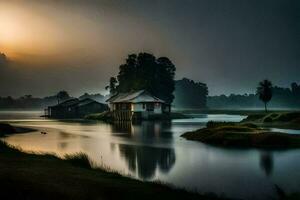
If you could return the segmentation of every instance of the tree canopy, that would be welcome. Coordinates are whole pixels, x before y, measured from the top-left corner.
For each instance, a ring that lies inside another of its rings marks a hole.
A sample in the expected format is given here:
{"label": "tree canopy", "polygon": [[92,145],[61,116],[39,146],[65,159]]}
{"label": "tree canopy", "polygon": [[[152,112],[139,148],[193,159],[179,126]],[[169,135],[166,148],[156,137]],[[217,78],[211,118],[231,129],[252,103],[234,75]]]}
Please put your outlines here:
{"label": "tree canopy", "polygon": [[175,84],[174,79],[176,69],[174,65],[169,58],[165,57],[161,57],[157,58],[153,55],[148,53],[141,53],[137,54],[129,54],[124,64],[121,64],[119,68],[119,72],[116,80],[112,78],[110,79],[110,83],[108,87],[111,93],[113,92],[117,92],[119,93],[140,90],[144,89],[161,99],[169,103],[173,101],[174,97],[173,92],[175,88]]}
{"label": "tree canopy", "polygon": [[174,103],[176,108],[195,108],[199,109],[202,108],[206,108],[207,101],[208,89],[207,85],[205,83],[197,82],[194,81],[186,78],[181,79],[183,80],[177,80],[175,84],[175,98]]}
{"label": "tree canopy", "polygon": [[267,104],[272,98],[272,87],[273,87],[271,82],[268,80],[264,80],[260,82],[258,87],[257,88],[257,95],[259,95],[259,99],[264,102],[265,106],[265,110],[267,113]]}

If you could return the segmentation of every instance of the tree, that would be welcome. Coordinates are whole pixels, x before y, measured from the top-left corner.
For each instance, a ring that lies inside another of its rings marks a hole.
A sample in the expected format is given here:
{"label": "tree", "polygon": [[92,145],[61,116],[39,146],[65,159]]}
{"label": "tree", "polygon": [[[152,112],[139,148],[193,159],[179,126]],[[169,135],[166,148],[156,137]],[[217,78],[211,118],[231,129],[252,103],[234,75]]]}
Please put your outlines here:
{"label": "tree", "polygon": [[257,92],[256,92],[259,97],[260,100],[264,102],[265,110],[266,113],[267,111],[267,104],[272,98],[272,83],[268,80],[264,80],[260,82],[258,87],[257,88]]}
{"label": "tree", "polygon": [[61,102],[59,101],[63,101],[69,99],[70,97],[68,93],[69,92],[67,92],[63,90],[64,91],[59,91],[56,96],[58,104]]}
{"label": "tree", "polygon": [[[115,88],[115,92],[128,92],[140,90],[144,89],[161,99],[169,103],[173,102],[174,97],[173,92],[175,89],[175,85],[174,78],[176,69],[174,65],[167,57],[163,57],[157,58],[153,55],[148,53],[139,53],[138,55],[134,54],[128,55],[126,62],[119,67],[119,72],[117,76],[117,82],[118,84]],[[110,89],[110,87],[106,87]]]}
{"label": "tree", "polygon": [[110,94],[114,94],[116,91],[116,85],[118,82],[116,78],[115,77],[111,77],[109,83],[109,85],[104,88],[107,90],[109,90]]}
{"label": "tree", "polygon": [[196,108],[194,109],[206,108],[207,102],[208,88],[206,84],[199,82],[195,82],[192,80],[185,78],[181,79],[183,80],[177,80],[175,83],[175,96],[174,105],[178,108]]}

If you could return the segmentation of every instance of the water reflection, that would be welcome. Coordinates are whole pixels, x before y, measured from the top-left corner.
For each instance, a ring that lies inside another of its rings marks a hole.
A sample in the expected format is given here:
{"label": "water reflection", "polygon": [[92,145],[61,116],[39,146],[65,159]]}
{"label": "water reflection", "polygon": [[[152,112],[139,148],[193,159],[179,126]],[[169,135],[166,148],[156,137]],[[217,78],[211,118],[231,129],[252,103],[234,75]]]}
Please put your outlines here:
{"label": "water reflection", "polygon": [[261,169],[265,172],[266,176],[268,176],[268,177],[272,175],[273,170],[274,166],[273,156],[271,152],[270,152],[265,151],[260,153],[260,165]]}
{"label": "water reflection", "polygon": [[[176,159],[175,152],[173,148],[165,147],[155,147],[135,145],[118,144],[121,157],[126,160],[128,167],[131,172],[137,173],[138,177],[142,179],[150,179],[154,177],[156,170],[160,170],[161,172],[166,173],[174,166]],[[112,128],[112,132],[121,136],[144,142],[152,143],[153,139],[166,138],[172,138],[172,133],[165,130],[170,130],[171,126],[171,122],[157,122],[145,121],[138,124],[124,123],[117,123],[113,124]],[[168,144],[172,144],[172,140],[167,140],[171,143]],[[119,134],[121,133],[126,133],[124,134]]]}
{"label": "water reflection", "polygon": [[123,137],[127,137],[127,138],[139,140],[141,141],[151,139],[158,139],[163,138],[172,139],[171,125],[171,121],[145,121],[133,124],[130,122],[116,122],[111,126],[112,130],[111,131],[114,135],[118,135]]}
{"label": "water reflection", "polygon": [[[286,151],[263,150],[254,148],[248,149],[233,149],[223,148],[207,145],[203,143],[186,140],[180,137],[182,133],[195,130],[204,126],[208,120],[231,121],[239,121],[244,116],[202,115],[198,118],[185,119],[185,121],[175,120],[171,122],[143,122],[139,124],[123,123],[109,124],[101,122],[84,121],[80,120],[68,121],[22,119],[18,117],[12,119],[12,125],[33,127],[39,131],[31,133],[12,135],[3,139],[10,144],[18,146],[27,151],[52,152],[60,156],[80,152],[86,153],[96,164],[103,165],[126,175],[146,180],[157,180],[204,193],[213,192],[220,195],[224,194],[229,197],[245,199],[269,199],[277,196],[274,192],[274,184],[278,184],[287,192],[299,191],[300,170],[300,149],[294,149]],[[41,130],[48,134],[41,134]]]}
{"label": "water reflection", "polygon": [[175,163],[175,153],[174,149],[164,148],[143,147],[139,146],[127,145],[119,144],[119,148],[121,156],[126,159],[127,164],[129,169],[133,172],[137,172],[139,178],[144,179],[149,179],[153,178],[157,169],[165,173],[169,171]]}

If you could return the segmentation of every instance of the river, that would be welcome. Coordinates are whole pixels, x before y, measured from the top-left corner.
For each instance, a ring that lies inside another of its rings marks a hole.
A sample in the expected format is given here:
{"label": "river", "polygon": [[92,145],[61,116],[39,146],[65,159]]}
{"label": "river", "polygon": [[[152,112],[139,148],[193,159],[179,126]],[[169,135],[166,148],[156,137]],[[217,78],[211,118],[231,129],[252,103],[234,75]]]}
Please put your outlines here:
{"label": "river", "polygon": [[[300,150],[229,149],[211,146],[198,142],[188,141],[180,137],[182,133],[203,127],[207,121],[231,121],[238,122],[246,116],[234,115],[195,115],[190,119],[173,120],[169,122],[152,122],[146,121],[139,124],[119,123],[113,125],[101,122],[77,120],[68,121],[58,120],[51,120],[39,118],[40,112],[0,112],[0,121],[9,121],[12,125],[32,127],[39,131],[29,133],[12,135],[3,139],[10,144],[21,147],[24,151],[32,151],[41,153],[50,152],[62,157],[66,154],[81,152],[87,153],[95,165],[100,165],[119,172],[127,176],[143,180],[152,181],[156,180],[191,190],[196,190],[202,193],[213,193],[227,197],[249,199],[265,199],[276,198],[275,183],[287,193],[300,191]],[[294,134],[300,133],[295,130],[287,130]],[[48,133],[46,135],[40,134],[41,130]]]}

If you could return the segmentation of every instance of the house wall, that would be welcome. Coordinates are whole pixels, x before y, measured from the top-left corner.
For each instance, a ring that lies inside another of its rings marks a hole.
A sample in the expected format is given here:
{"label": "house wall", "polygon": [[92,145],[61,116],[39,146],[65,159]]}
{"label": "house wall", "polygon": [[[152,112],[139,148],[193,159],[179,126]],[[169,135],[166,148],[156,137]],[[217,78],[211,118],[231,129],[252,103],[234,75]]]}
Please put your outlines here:
{"label": "house wall", "polygon": [[[147,110],[147,104],[149,104],[151,103],[133,103],[135,104],[131,104],[131,111],[136,112],[146,112]],[[152,113],[151,112],[155,114],[161,114],[162,112],[162,107],[161,103],[154,103],[154,108],[154,110],[152,111],[148,111],[148,112]],[[151,105],[152,104],[153,104],[152,102]]]}
{"label": "house wall", "polygon": [[86,105],[80,106],[78,108],[78,116],[82,117],[89,114],[96,113],[100,113],[107,110],[107,106],[103,104],[100,104],[96,102],[92,103]]}

